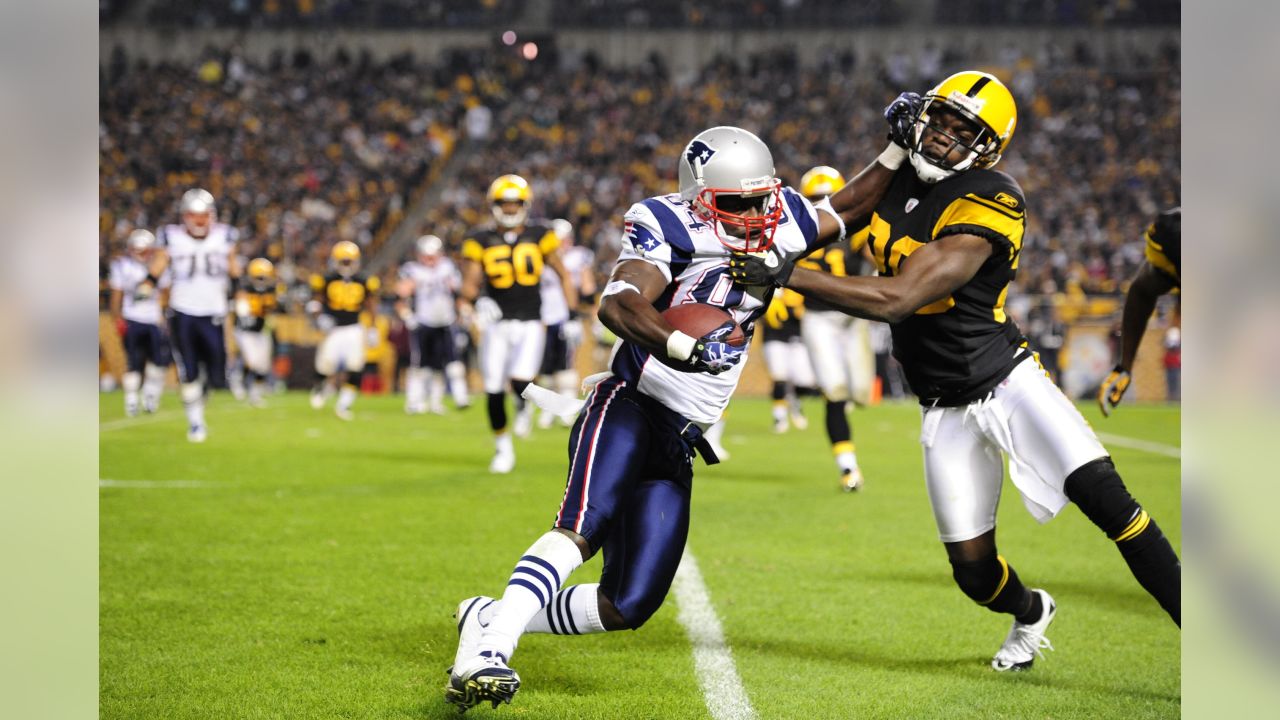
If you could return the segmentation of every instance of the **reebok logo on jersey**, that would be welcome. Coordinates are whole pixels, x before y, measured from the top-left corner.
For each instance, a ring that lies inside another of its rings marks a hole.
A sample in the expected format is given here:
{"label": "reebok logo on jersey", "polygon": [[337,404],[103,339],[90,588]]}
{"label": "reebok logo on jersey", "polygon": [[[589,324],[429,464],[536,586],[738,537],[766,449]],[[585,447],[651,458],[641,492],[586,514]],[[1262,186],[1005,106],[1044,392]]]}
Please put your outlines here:
{"label": "reebok logo on jersey", "polygon": [[996,194],[994,199],[998,202],[1012,209],[1017,208],[1019,201],[1014,196],[1001,192]]}
{"label": "reebok logo on jersey", "polygon": [[905,206],[905,212],[910,213],[920,202],[915,198],[910,198],[907,202]]}

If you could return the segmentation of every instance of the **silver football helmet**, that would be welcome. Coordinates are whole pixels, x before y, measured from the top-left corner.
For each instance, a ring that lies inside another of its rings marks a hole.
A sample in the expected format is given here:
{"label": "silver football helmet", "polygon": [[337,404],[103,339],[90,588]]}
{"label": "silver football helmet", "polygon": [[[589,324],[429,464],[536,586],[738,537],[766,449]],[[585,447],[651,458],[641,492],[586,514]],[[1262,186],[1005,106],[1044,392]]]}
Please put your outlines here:
{"label": "silver football helmet", "polygon": [[780,182],[776,177],[772,156],[766,144],[755,135],[738,127],[718,126],[699,133],[684,149],[678,165],[679,193],[698,218],[711,224],[720,242],[734,251],[759,252],[769,248],[783,213]]}
{"label": "silver football helmet", "polygon": [[574,238],[574,229],[572,223],[565,219],[561,218],[552,220],[551,225],[552,230],[564,245],[572,245]]}
{"label": "silver football helmet", "polygon": [[142,257],[148,252],[156,246],[156,238],[154,234],[148,230],[144,229],[137,229],[130,234],[127,240],[127,250],[136,257]]}
{"label": "silver football helmet", "polygon": [[443,241],[438,236],[429,234],[420,237],[416,242],[416,249],[419,256],[423,258],[439,258],[443,253],[444,248]]}
{"label": "silver football helmet", "polygon": [[195,188],[185,192],[181,199],[180,208],[183,222],[189,234],[195,237],[203,237],[209,230],[214,222],[215,210],[215,202],[211,193],[203,189]]}

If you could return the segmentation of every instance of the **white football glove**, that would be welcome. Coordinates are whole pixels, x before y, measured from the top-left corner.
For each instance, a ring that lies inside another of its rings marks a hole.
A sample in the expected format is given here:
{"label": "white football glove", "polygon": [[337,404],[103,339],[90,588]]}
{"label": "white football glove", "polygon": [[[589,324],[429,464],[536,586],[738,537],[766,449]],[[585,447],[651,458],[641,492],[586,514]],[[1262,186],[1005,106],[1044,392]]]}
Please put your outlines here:
{"label": "white football glove", "polygon": [[476,325],[482,328],[501,320],[503,316],[502,311],[496,301],[487,296],[481,296],[474,302],[475,318]]}

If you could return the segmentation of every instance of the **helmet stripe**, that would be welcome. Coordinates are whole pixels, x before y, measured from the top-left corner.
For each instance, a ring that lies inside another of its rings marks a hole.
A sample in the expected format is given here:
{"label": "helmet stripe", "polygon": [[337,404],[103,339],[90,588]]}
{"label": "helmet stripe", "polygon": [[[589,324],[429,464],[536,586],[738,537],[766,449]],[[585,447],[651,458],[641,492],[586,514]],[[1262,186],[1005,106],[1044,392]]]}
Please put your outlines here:
{"label": "helmet stripe", "polygon": [[987,75],[981,75],[978,79],[966,94],[969,97],[976,97],[981,91],[990,81],[991,77]]}

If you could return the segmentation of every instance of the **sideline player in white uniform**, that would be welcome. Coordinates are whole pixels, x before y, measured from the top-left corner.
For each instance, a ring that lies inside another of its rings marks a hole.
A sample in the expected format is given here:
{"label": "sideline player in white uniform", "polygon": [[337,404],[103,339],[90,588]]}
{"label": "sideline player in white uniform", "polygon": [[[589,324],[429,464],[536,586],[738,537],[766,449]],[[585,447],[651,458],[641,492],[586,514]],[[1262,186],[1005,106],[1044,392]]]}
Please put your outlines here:
{"label": "sideline player in white uniform", "polygon": [[816,384],[812,363],[808,349],[804,346],[800,334],[801,320],[805,311],[803,296],[785,289],[775,293],[763,318],[764,322],[761,326],[762,346],[767,371],[771,381],[772,414],[775,433],[784,433],[793,425],[801,431],[809,425],[799,401],[799,393],[812,390]]}
{"label": "sideline player in white uniform", "polygon": [[157,283],[150,282],[148,264],[151,259],[157,242],[154,234],[144,229],[132,232],[127,241],[127,253],[114,259],[110,264],[111,312],[118,328],[122,328],[121,337],[125,350],[127,365],[122,380],[126,416],[136,416],[140,408],[149,414],[157,411],[167,369],[172,362],[168,339],[163,327],[163,297],[170,284],[169,272],[162,273]]}
{"label": "sideline player in white uniform", "polygon": [[[848,414],[850,401],[866,403],[874,376],[874,361],[871,351],[867,320],[850,316],[820,299],[806,299],[801,326],[801,336],[810,356],[814,372],[825,401],[825,424],[843,491],[855,491],[862,487],[864,479],[858,464]],[[853,249],[851,243],[861,243],[864,239],[856,236],[820,250],[798,262],[797,266],[818,270],[839,277],[860,274],[865,258]],[[845,184],[843,175],[829,166],[817,166],[804,174],[800,191],[813,202],[832,194]]]}
{"label": "sideline player in white uniform", "polygon": [[[454,262],[444,255],[444,242],[436,235],[424,235],[416,241],[417,260],[403,263],[399,271],[397,312],[410,332],[410,363],[406,386],[406,414],[420,414],[429,410],[436,414],[444,414],[443,398],[446,384],[457,408],[464,409],[470,405],[464,363],[458,358],[456,301],[461,285],[461,274]],[[412,298],[412,307],[407,301]]]}
{"label": "sideline player in white uniform", "polygon": [[504,392],[509,384],[515,395],[517,414],[527,405],[521,392],[536,378],[541,365],[546,332],[541,320],[540,282],[545,267],[549,267],[561,278],[566,298],[572,287],[558,251],[560,240],[548,225],[526,220],[532,198],[528,183],[520,176],[508,174],[495,179],[487,192],[496,225],[476,230],[463,244],[463,300],[474,305],[473,315],[481,331],[479,354],[490,425],[495,441],[495,453],[490,464],[491,473],[509,473],[515,466],[514,444],[508,431]]}
{"label": "sideline player in white uniform", "polygon": [[1012,627],[990,664],[998,671],[1027,669],[1050,643],[1044,636],[1057,608],[1045,590],[1027,588],[996,548],[995,525],[1004,472],[1002,454],[1008,458],[1009,475],[1034,518],[1047,523],[1071,501],[1112,540],[1137,580],[1175,621],[1180,624],[1180,565],[1177,555],[1152,518],[1129,493],[1107,453],[1077,409],[1051,381],[1003,306],[1007,290],[1016,273],[1027,218],[1021,189],[1011,177],[993,169],[1016,128],[1016,106],[1007,88],[990,74],[966,70],[946,79],[927,94],[911,121],[896,127],[892,136],[908,151],[912,165],[897,172],[870,221],[870,243],[881,276],[838,278],[780,262],[769,268],[756,258],[734,258],[733,278],[753,284],[783,285],[837,305],[850,314],[891,323],[895,353],[921,403],[925,480],[937,524],[959,588],[980,606],[1014,616]]}
{"label": "sideline player in white uniform", "polygon": [[[521,683],[507,663],[523,631],[580,634],[639,628],[662,604],[678,567],[687,535],[695,450],[714,463],[702,431],[720,418],[741,376],[746,348],[721,341],[734,326],[731,321],[698,339],[675,329],[659,313],[670,306],[699,301],[726,309],[748,334],[767,305],[773,290],[736,285],[727,273],[731,249],[762,251],[772,246],[789,258],[841,237],[845,223],[870,211],[905,152],[892,147],[832,200],[817,207],[777,180],[768,147],[753,134],[735,127],[715,127],[698,134],[685,148],[678,161],[680,193],[647,199],[632,206],[626,215],[622,252],[600,302],[600,317],[619,337],[611,363],[612,375],[595,386],[570,433],[568,481],[553,528],[540,537],[520,558],[500,600],[482,597],[465,600],[458,606],[459,645],[445,698],[463,708],[482,702],[509,702]],[[562,587],[572,571],[602,548],[605,556],[601,582]]]}
{"label": "sideline player in white uniform", "polygon": [[274,266],[268,258],[257,258],[249,262],[246,273],[248,282],[242,282],[235,299],[236,329],[235,338],[247,377],[247,403],[253,407],[264,407],[265,403],[263,396],[267,378],[271,375],[272,350],[272,338],[267,315],[276,309],[280,290],[278,286]]}
{"label": "sideline player in white uniform", "polygon": [[212,389],[227,389],[226,354],[224,323],[228,310],[228,296],[232,281],[239,278],[241,270],[236,252],[239,231],[226,224],[217,222],[214,198],[207,190],[193,189],[184,193],[180,205],[182,223],[163,226],[157,234],[160,247],[152,263],[150,279],[154,281],[166,268],[171,274],[172,283],[169,304],[171,311],[171,338],[178,361],[182,398],[188,422],[188,441],[204,442],[208,433],[204,417],[204,387],[199,374],[203,367],[205,384]]}
{"label": "sideline player in white uniform", "polygon": [[[597,287],[594,275],[594,253],[589,249],[575,244],[573,224],[564,219],[555,219],[550,225],[561,241],[561,257],[572,283],[572,290],[566,291],[562,286],[558,275],[548,268],[544,269],[540,286],[542,301],[542,320],[547,330],[541,373],[549,379],[548,385],[561,394],[573,395],[577,393],[579,379],[576,364],[577,353],[583,341],[583,325],[580,314],[583,306],[592,304]],[[556,417],[552,412],[544,410],[537,420],[540,428],[550,428]],[[517,415],[516,434],[520,437],[522,429],[522,415]],[[566,304],[566,296],[572,297],[576,304]],[[526,412],[532,415],[532,406],[526,406]]]}
{"label": "sideline player in white uniform", "polygon": [[366,360],[366,331],[360,320],[361,311],[367,310],[371,317],[376,314],[376,296],[381,286],[377,276],[366,277],[360,273],[361,252],[359,246],[350,241],[340,241],[332,247],[330,259],[331,271],[325,275],[313,275],[311,279],[313,298],[307,305],[307,311],[313,315],[317,327],[327,333],[316,351],[315,364],[317,379],[311,395],[311,406],[316,409],[323,408],[335,382],[341,385],[334,413],[341,419],[350,421],[353,417],[351,409],[361,387]]}

